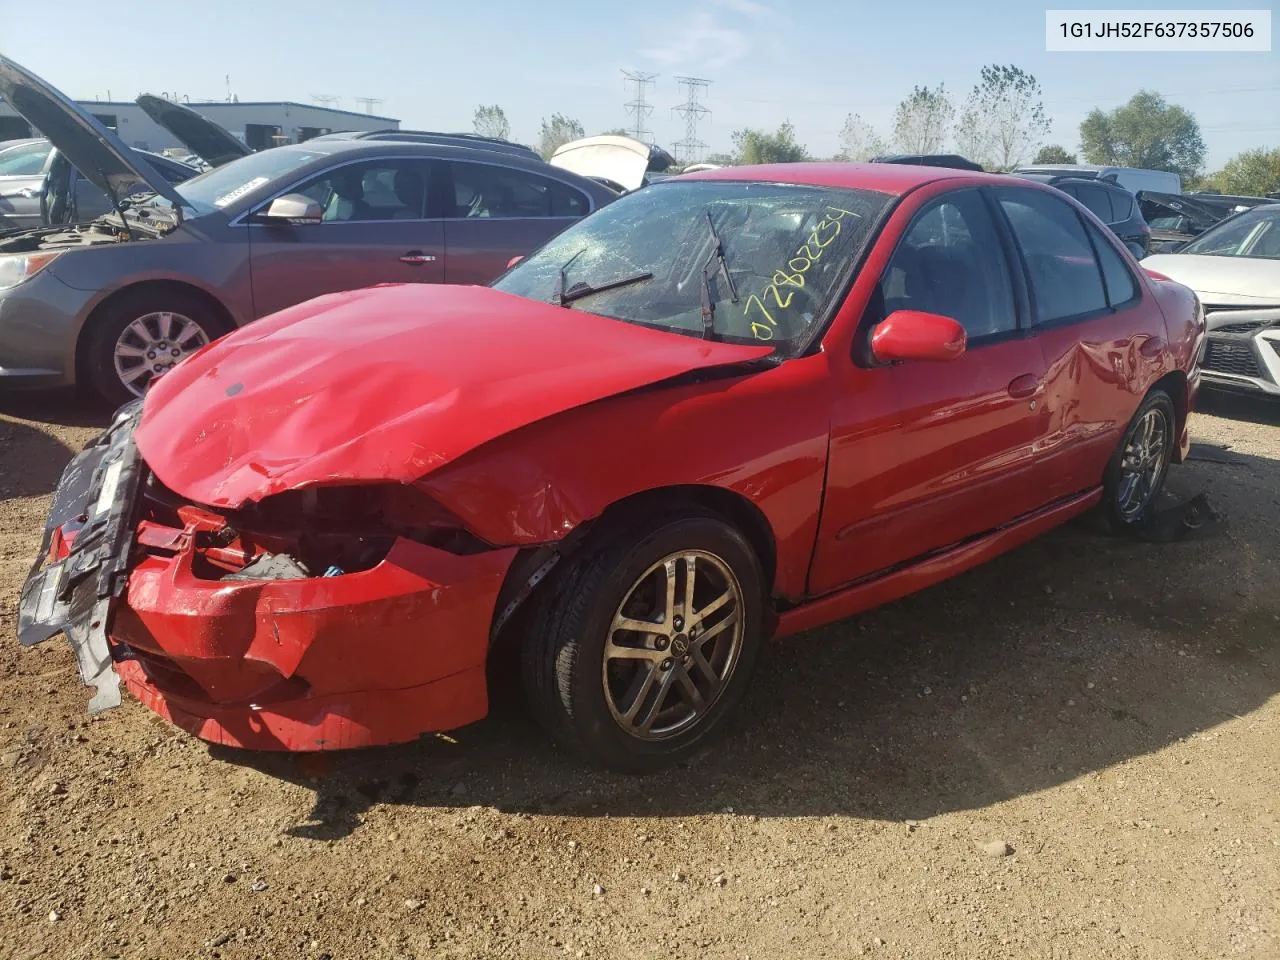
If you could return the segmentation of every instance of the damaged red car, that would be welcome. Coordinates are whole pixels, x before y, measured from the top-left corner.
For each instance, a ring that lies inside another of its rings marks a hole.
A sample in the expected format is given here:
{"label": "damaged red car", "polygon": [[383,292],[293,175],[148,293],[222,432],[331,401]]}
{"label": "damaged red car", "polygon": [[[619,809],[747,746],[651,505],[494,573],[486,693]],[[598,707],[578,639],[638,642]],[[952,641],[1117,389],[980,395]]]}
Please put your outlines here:
{"label": "damaged red car", "polygon": [[386,286],[326,296],[280,312],[211,344],[180,364],[69,465],[54,497],[40,558],[23,591],[18,632],[24,644],[66,634],[97,711],[120,702],[120,680],[145,705],[201,738],[242,748],[317,751],[399,742],[478,721],[488,710],[486,669],[494,658],[517,656],[534,711],[556,737],[602,765],[640,772],[684,756],[733,715],[763,643],[896,599],[995,556],[1093,507],[1118,526],[1140,523],[1188,442],[1186,422],[1198,385],[1204,314],[1190,290],[1145,272],[1091,213],[1053,189],[979,173],[894,165],[796,165],[718,170],[658,183],[624,197],[570,228],[487,287]]}

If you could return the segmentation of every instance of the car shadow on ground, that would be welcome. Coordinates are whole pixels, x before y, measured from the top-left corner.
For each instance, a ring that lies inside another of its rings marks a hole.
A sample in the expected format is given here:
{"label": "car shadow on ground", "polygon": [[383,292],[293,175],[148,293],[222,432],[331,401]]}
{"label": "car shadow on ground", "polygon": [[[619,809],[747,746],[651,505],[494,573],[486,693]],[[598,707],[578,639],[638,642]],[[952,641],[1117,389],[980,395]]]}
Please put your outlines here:
{"label": "car shadow on ground", "polygon": [[71,427],[106,427],[110,422],[113,410],[100,403],[91,402],[79,396],[75,390],[69,388],[60,390],[7,392],[0,394],[0,414],[38,423]]}
{"label": "car shadow on ground", "polygon": [[355,831],[371,804],[394,804],[438,808],[487,804],[500,810],[571,817],[688,816],[726,811],[763,816],[843,815],[901,821],[978,808],[1052,787],[1162,748],[1256,709],[1280,690],[1280,604],[1272,591],[1280,510],[1272,507],[1258,523],[1251,505],[1280,489],[1280,462],[1233,454],[1232,461],[1196,461],[1176,471],[1170,485],[1181,499],[1206,491],[1219,519],[1183,541],[1159,544],[1105,535],[1081,520],[965,575],[876,611],[823,628],[768,649],[758,668],[749,701],[716,745],[680,767],[644,779],[598,772],[549,745],[511,690],[498,690],[490,719],[461,731],[409,745],[332,755],[286,756],[213,749],[216,756],[316,790],[314,810],[292,833],[329,840]]}
{"label": "car shadow on ground", "polygon": [[28,424],[0,418],[0,502],[14,498],[35,497],[50,493],[56,485],[66,465],[75,453],[69,446]]}
{"label": "car shadow on ground", "polygon": [[1196,406],[1198,411],[1214,416],[1264,425],[1280,426],[1280,398],[1275,399],[1206,388],[1201,390],[1197,397]]}

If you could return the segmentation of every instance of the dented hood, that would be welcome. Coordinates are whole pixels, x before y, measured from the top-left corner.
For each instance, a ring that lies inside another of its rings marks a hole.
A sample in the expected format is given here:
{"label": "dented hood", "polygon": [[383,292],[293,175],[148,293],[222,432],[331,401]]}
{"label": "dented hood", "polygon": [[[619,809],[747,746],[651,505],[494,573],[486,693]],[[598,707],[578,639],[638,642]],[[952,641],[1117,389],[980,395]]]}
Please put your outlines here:
{"label": "dented hood", "polygon": [[481,287],[439,286],[408,284],[332,294],[292,307],[216,341],[175,368],[149,391],[136,440],[144,459],[162,482],[183,497],[211,506],[234,507],[289,489],[328,484],[415,480],[490,440],[545,417],[694,370],[748,362],[771,354],[769,347],[716,343],[654,330]]}

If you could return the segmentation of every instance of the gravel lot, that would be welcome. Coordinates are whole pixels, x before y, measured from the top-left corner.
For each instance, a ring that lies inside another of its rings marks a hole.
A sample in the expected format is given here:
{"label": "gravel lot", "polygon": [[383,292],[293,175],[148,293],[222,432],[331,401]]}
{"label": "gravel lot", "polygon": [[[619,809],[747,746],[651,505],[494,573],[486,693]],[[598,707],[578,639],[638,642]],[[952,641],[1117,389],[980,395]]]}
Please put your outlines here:
{"label": "gravel lot", "polygon": [[1171,489],[1183,498],[1204,490],[1222,520],[1192,539],[1165,545],[1107,538],[1078,522],[963,577],[891,606],[776,646],[762,662],[751,701],[730,737],[686,767],[643,780],[589,772],[551,748],[510,696],[484,724],[413,745],[324,758],[262,757],[212,749],[176,731],[133,702],[92,720],[65,642],[22,651],[14,639],[17,593],[36,548],[50,492],[66,460],[102,423],[63,398],[0,398],[0,958],[668,958],[1025,957],[1280,958],[1280,646],[1280,412],[1212,397],[1193,422],[1197,459],[1173,472]]}

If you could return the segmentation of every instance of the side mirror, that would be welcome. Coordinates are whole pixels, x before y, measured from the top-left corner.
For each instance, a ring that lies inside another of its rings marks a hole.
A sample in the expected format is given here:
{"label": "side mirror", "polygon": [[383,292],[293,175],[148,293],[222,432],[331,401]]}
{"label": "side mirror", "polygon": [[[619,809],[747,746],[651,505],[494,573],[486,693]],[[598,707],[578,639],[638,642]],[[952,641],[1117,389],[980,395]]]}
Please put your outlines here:
{"label": "side mirror", "polygon": [[287,194],[273,200],[267,209],[257,215],[256,219],[261,222],[276,223],[320,223],[323,215],[322,209],[317,201],[301,194]]}
{"label": "side mirror", "polygon": [[953,318],[937,314],[910,310],[897,310],[876,326],[871,332],[871,352],[878,362],[923,361],[948,361],[959,357],[966,350],[967,336],[964,327]]}
{"label": "side mirror", "polygon": [[507,269],[510,269],[516,265],[524,259],[524,255],[518,255],[511,258],[508,262],[506,266]]}

